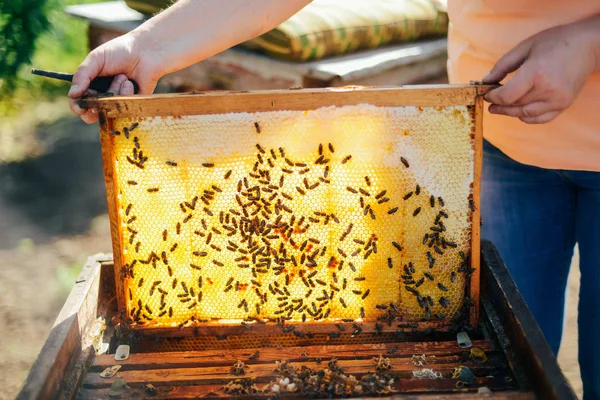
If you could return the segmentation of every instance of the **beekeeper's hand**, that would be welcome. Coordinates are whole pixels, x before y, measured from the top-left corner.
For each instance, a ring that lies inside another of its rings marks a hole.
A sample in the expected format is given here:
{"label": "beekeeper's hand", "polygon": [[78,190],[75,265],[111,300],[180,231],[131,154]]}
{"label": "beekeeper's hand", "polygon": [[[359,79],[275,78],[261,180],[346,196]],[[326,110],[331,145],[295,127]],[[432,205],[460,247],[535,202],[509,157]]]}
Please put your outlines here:
{"label": "beekeeper's hand", "polygon": [[180,70],[240,43],[260,35],[274,28],[308,4],[311,0],[227,0],[180,0],[165,11],[157,15],[129,33],[106,43],[91,52],[75,72],[69,94],[71,110],[88,123],[94,123],[98,118],[96,109],[84,110],[79,105],[79,99],[86,93],[97,94],[88,90],[91,80],[99,76],[116,76],[109,91],[121,95],[133,95],[133,86],[129,79],[135,80],[139,84],[141,94],[151,94],[160,78],[166,74]]}
{"label": "beekeeper's hand", "polygon": [[484,98],[491,103],[489,109],[490,113],[516,117],[527,123],[545,123],[554,119],[574,102],[585,83],[593,72],[600,71],[600,15],[570,24],[547,29],[525,40],[503,56],[484,79],[484,83],[497,83],[506,78],[508,74],[514,72],[506,81],[502,87],[490,91]]}
{"label": "beekeeper's hand", "polygon": [[140,44],[140,40],[133,32],[105,43],[92,51],[85,59],[74,74],[72,85],[68,93],[71,110],[80,116],[82,120],[88,123],[94,123],[98,118],[96,109],[82,109],[79,105],[79,99],[86,93],[96,95],[96,91],[88,89],[91,80],[99,76],[116,76],[108,91],[120,95],[129,95],[134,94],[134,88],[129,78],[133,79],[139,84],[139,94],[151,94],[155,88],[158,80],[163,74],[161,56],[160,52],[152,50],[150,46]]}

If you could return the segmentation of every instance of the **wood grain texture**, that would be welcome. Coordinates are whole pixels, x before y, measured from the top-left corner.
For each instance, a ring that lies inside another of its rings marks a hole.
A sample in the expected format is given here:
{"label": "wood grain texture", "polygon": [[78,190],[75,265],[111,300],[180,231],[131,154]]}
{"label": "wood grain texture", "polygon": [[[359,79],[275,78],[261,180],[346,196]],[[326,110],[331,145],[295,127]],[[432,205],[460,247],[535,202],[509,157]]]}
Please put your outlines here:
{"label": "wood grain texture", "polygon": [[[407,380],[399,381],[395,386],[401,388],[407,394],[396,394],[388,396],[368,397],[360,397],[364,399],[417,400],[478,400],[482,399],[482,395],[476,393],[476,389],[465,389],[458,391],[454,387],[455,380],[446,379],[438,380],[424,379],[412,382]],[[165,391],[159,391],[159,395],[149,398],[158,399],[180,399],[217,398],[232,398],[220,391],[222,385],[205,385],[203,386],[190,386],[170,387]],[[495,391],[492,399],[499,400],[531,400],[536,399],[536,395],[530,392],[508,391],[499,392]],[[108,389],[83,389],[78,396],[79,400],[108,399]],[[500,388],[502,383],[492,378],[477,378],[477,386],[486,386],[492,390]],[[236,396],[235,399],[246,400],[260,398],[269,398],[269,395],[261,395]],[[129,393],[138,393],[137,397],[145,396],[142,388],[134,388]],[[292,398],[302,398],[302,396],[285,396],[281,399]],[[454,388],[453,394],[447,392]],[[419,384],[418,388],[412,387]],[[434,393],[444,391],[445,393]]]}
{"label": "wood grain texture", "polygon": [[488,241],[482,241],[482,257],[486,267],[483,271],[482,287],[483,297],[489,300],[497,314],[504,330],[506,339],[517,352],[519,362],[522,366],[532,387],[540,399],[573,399],[577,398],[568,382],[562,373],[555,357],[534,318],[523,299],[494,245]]}
{"label": "wood grain texture", "polygon": [[469,291],[469,295],[474,305],[470,310],[469,321],[471,327],[476,327],[479,321],[480,305],[480,243],[481,239],[480,234],[481,229],[480,218],[480,200],[481,180],[483,156],[483,95],[478,94],[475,100],[474,111],[475,126],[474,137],[474,168],[473,191],[473,198],[474,210],[471,216],[472,231],[471,234],[471,252],[470,257],[471,263],[471,267],[475,269],[470,278]]}
{"label": "wood grain texture", "polygon": [[[230,381],[239,378],[231,374],[232,365],[226,366],[220,366],[142,370],[131,370],[119,371],[113,378],[107,379],[100,377],[100,373],[88,372],[82,387],[93,388],[110,387],[113,381],[122,377],[128,384],[133,385],[149,383],[156,385],[167,385],[174,386],[226,384]],[[502,362],[501,357],[489,357],[487,363],[481,363],[436,357],[434,361],[429,361],[426,366],[447,377],[451,376],[453,370],[460,365],[467,367],[478,377],[483,377],[494,374],[502,374]],[[246,367],[243,377],[253,379],[258,383],[268,383],[279,375],[275,370],[276,366],[274,362],[266,364],[251,364],[245,361]],[[355,375],[357,379],[375,370],[375,364],[372,359],[366,360],[339,360],[337,364],[347,374]],[[387,374],[403,379],[411,379],[414,371],[420,371],[422,367],[416,367],[409,359],[403,364],[394,359],[389,370],[385,370]],[[317,370],[327,367],[327,360],[319,363],[315,361],[294,362],[298,368],[305,367]]]}
{"label": "wood grain texture", "polygon": [[[361,397],[362,399],[427,400],[443,400],[447,399],[466,400],[482,400],[482,395],[476,393],[477,388],[467,388],[459,390],[455,388],[456,381],[451,379],[423,379],[419,380],[399,380],[393,387],[405,393],[386,396],[370,397]],[[203,385],[201,386],[189,386],[167,387],[168,392],[159,390],[159,395],[148,398],[158,399],[184,399],[213,398],[232,398],[221,391],[222,385]],[[507,391],[500,391],[504,384],[497,379],[489,377],[477,378],[476,387],[486,386],[494,391],[493,400],[532,400],[537,398],[532,392]],[[108,389],[102,388],[100,389],[82,389],[77,398],[81,400],[108,399]],[[269,394],[259,394],[244,396],[235,396],[236,399],[245,399],[269,398]],[[133,394],[137,393],[137,399],[145,395],[143,388],[134,388],[128,392],[134,399]],[[282,399],[291,398],[304,398],[303,396],[283,396]]]}
{"label": "wood grain texture", "polygon": [[[393,359],[410,358],[414,355],[441,356],[445,357],[458,356],[469,351],[459,347],[456,341],[445,341],[443,342],[402,342],[383,344],[372,344],[321,346],[311,346],[276,348],[258,348],[229,350],[225,351],[215,350],[184,352],[134,353],[126,360],[119,362],[123,370],[136,369],[142,369],[197,367],[224,365],[232,365],[237,359],[247,361],[251,355],[258,351],[259,355],[251,362],[256,363],[271,363],[276,360],[286,359],[293,362],[317,358],[328,359],[334,355],[338,360],[361,359],[376,357],[380,354]],[[114,354],[97,355],[90,367],[90,371],[101,371],[110,366],[115,364]],[[473,346],[481,349],[487,353],[498,351],[490,341],[484,340],[474,340]]]}
{"label": "wood grain texture", "polygon": [[123,239],[120,232],[121,220],[119,211],[118,196],[117,189],[119,186],[117,181],[118,177],[114,169],[115,168],[114,141],[114,136],[108,133],[112,128],[113,121],[107,117],[105,110],[99,110],[100,138],[104,171],[104,176],[106,191],[106,195],[110,224],[113,254],[115,285],[115,294],[117,298],[117,303],[118,309],[125,309],[125,294],[124,283],[121,270],[122,264],[121,256]]}
{"label": "wood grain texture", "polygon": [[62,309],[26,380],[22,389],[17,398],[22,399],[47,399],[54,398],[64,383],[70,378],[69,373],[75,365],[83,350],[91,345],[86,336],[95,321],[100,278],[101,261],[105,256],[99,255],[88,259],[76,283]]}
{"label": "wood grain texture", "polygon": [[417,106],[426,107],[460,105],[474,105],[476,95],[484,93],[494,87],[489,85],[474,86],[470,85],[416,85],[410,86],[368,88],[362,87],[286,90],[235,92],[220,92],[216,91],[197,93],[150,95],[118,96],[103,98],[87,98],[81,100],[80,105],[84,108],[97,108],[106,112],[107,118],[128,117],[197,115],[242,112],[259,112],[289,110],[309,110],[327,106],[341,106],[365,103],[377,106]]}

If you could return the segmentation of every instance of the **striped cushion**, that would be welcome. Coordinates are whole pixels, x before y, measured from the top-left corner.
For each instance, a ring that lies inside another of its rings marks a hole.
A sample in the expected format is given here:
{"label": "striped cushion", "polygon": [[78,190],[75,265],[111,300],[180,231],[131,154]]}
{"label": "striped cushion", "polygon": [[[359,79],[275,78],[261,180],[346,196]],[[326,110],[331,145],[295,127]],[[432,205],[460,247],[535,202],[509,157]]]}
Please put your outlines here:
{"label": "striped cushion", "polygon": [[[244,44],[247,47],[261,50],[277,58],[298,61],[306,61],[353,52],[360,49],[376,48],[386,44],[413,41],[424,37],[441,36],[447,34],[448,20],[444,1],[423,0],[315,0],[312,3],[273,30]],[[125,0],[130,7],[147,14],[154,13],[172,3],[168,0]]]}

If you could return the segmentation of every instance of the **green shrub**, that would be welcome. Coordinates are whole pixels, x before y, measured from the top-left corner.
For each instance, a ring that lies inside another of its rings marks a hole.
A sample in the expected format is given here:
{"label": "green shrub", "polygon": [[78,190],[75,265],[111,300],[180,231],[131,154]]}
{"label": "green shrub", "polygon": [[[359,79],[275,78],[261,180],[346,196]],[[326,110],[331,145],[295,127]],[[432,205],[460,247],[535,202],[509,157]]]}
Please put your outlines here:
{"label": "green shrub", "polygon": [[87,23],[66,14],[64,10],[67,5],[98,2],[102,0],[0,0],[0,116],[14,114],[27,104],[41,100],[51,100],[59,96],[65,96],[69,87],[68,83],[32,76],[29,71],[32,66],[36,68],[73,73],[88,52]]}
{"label": "green shrub", "polygon": [[5,95],[11,93],[17,85],[17,74],[21,66],[29,62],[33,54],[37,37],[47,30],[50,24],[48,17],[49,0],[9,0],[1,3],[0,18],[0,94]]}

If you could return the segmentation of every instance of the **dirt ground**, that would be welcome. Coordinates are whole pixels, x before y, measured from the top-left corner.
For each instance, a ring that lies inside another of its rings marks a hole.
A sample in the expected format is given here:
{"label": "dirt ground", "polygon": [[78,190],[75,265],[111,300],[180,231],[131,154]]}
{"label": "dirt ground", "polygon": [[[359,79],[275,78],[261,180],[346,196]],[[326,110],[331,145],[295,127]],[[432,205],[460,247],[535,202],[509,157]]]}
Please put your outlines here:
{"label": "dirt ground", "polygon": [[[0,400],[11,399],[16,396],[44,341],[86,257],[97,253],[110,251],[109,223],[106,214],[101,158],[96,125],[88,126],[69,116],[37,129],[34,135],[40,149],[35,156],[18,162],[0,163],[0,259],[2,263],[0,270]],[[575,389],[581,396],[576,341],[576,305],[579,283],[578,261],[576,256],[569,281],[568,306],[565,336],[559,357],[560,364]]]}

